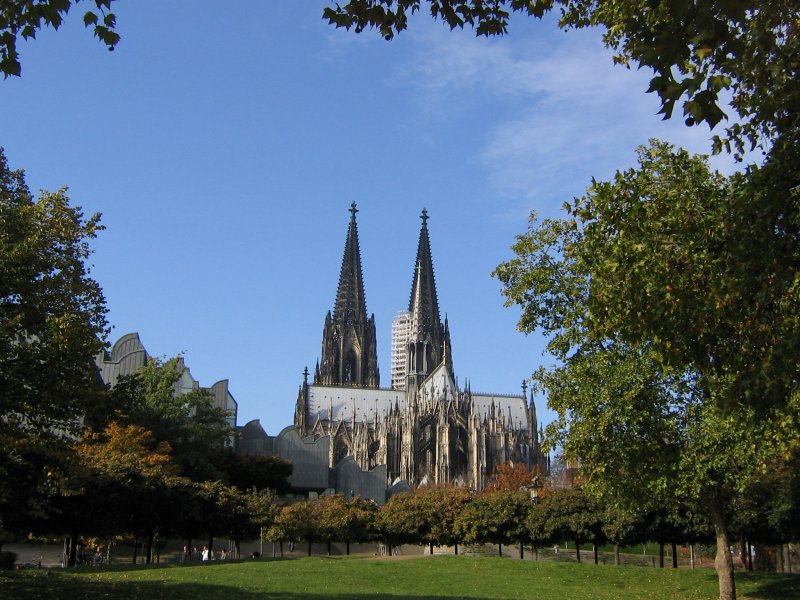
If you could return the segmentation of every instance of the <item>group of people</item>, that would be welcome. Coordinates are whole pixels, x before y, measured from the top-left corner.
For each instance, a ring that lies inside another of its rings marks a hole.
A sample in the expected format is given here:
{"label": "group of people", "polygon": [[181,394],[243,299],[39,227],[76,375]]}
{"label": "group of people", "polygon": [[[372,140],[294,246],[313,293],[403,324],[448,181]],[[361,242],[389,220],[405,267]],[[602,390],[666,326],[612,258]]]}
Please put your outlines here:
{"label": "group of people", "polygon": [[[97,546],[92,553],[92,548],[86,548],[81,542],[76,546],[75,557],[75,566],[98,566],[104,564],[104,555],[101,547]],[[69,553],[66,541],[62,558],[62,565],[67,564]]]}
{"label": "group of people", "polygon": [[[214,551],[205,545],[204,545],[200,551],[196,545],[191,549],[185,544],[179,558],[181,562],[196,561],[205,562],[216,559]],[[219,560],[224,560],[228,558],[228,554],[225,548],[222,548],[219,553]]]}

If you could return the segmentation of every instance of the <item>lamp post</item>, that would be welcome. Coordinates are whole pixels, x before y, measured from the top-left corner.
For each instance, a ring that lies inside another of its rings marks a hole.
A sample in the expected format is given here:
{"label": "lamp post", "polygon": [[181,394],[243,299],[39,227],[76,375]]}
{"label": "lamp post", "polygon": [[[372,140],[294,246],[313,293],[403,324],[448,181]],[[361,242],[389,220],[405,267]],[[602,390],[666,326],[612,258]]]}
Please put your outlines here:
{"label": "lamp post", "polygon": [[532,479],[531,483],[528,487],[529,494],[533,505],[537,505],[541,500],[540,495],[540,491],[542,487],[541,481],[538,475],[535,475]]}

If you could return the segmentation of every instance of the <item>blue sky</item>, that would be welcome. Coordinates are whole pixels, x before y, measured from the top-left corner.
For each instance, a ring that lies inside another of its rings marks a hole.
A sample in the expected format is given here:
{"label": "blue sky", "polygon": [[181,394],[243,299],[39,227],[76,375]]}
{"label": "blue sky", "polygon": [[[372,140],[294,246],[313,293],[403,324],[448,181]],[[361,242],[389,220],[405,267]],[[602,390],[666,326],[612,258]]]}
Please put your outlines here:
{"label": "blue sky", "polygon": [[[121,41],[110,53],[82,27],[80,3],[59,31],[43,31],[34,42],[21,43],[23,77],[0,81],[0,142],[12,167],[25,169],[31,190],[68,188],[72,201],[88,213],[101,212],[106,228],[94,245],[93,275],[104,287],[114,339],[136,330],[151,355],[171,356],[183,351],[193,374],[204,386],[226,377],[239,404],[239,424],[258,418],[271,435],[290,424],[303,367],[312,368],[319,357],[324,316],[333,306],[351,202],[356,201],[368,311],[376,315],[382,384],[389,385],[390,320],[408,304],[422,207],[427,207],[442,319],[449,317],[456,374],[475,391],[517,394],[522,380],[550,359],[542,356],[543,340],[516,332],[517,310],[504,308],[499,284],[489,277],[495,265],[510,257],[515,235],[526,230],[529,211],[557,217],[563,202],[583,193],[592,178],[605,179],[634,163],[636,146],[656,136],[700,153],[709,151],[709,130],[659,120],[657,97],[645,94],[650,74],[613,65],[597,31],[561,32],[553,22],[514,17],[507,37],[489,40],[446,28],[423,15],[411,20],[411,29],[387,44],[378,34],[337,31],[320,18],[326,1],[284,2],[115,1]],[[734,168],[729,158],[721,156],[711,163],[725,172]],[[540,416],[550,419],[541,401]]]}

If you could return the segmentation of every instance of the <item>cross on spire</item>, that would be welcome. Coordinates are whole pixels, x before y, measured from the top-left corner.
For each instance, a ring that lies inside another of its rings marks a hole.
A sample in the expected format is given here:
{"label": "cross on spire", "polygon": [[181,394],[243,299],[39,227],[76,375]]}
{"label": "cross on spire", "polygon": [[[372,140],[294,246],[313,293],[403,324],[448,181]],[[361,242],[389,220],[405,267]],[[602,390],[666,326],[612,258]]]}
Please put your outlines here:
{"label": "cross on spire", "polygon": [[351,213],[351,220],[355,222],[356,214],[358,211],[356,203],[353,201],[351,205],[350,211]]}
{"label": "cross on spire", "polygon": [[422,213],[420,217],[422,220],[423,226],[426,226],[428,218],[427,208],[423,208]]}

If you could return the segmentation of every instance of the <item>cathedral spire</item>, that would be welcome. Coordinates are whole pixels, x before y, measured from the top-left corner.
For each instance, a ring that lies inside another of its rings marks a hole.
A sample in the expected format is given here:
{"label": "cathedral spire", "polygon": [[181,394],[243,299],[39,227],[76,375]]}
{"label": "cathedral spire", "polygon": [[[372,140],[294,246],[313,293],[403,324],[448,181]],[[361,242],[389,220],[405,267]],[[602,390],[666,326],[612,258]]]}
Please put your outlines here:
{"label": "cathedral spire", "polygon": [[344,320],[358,321],[365,323],[367,319],[358,233],[356,219],[357,207],[354,201],[350,209],[351,216],[344,251],[336,299],[332,318],[337,321]]}
{"label": "cathedral spire", "polygon": [[427,223],[429,216],[424,207],[420,216],[422,223],[420,232],[409,304],[410,322],[410,330],[406,374],[418,384],[442,363],[446,363],[452,377],[453,373],[449,335],[449,326],[441,324],[429,235]]}
{"label": "cathedral spire", "polygon": [[[415,264],[415,271],[408,310],[415,315],[426,332],[432,332],[433,328],[440,329],[439,308],[435,282],[433,265],[427,221],[428,217],[427,209],[423,208],[420,217],[422,221]],[[419,300],[418,314],[416,314],[415,304]]]}
{"label": "cathedral spire", "polygon": [[350,218],[333,313],[326,316],[323,334],[322,357],[318,378],[315,374],[315,384],[340,385],[379,387],[376,333],[374,316],[367,318],[356,214],[358,210],[354,201],[350,208]]}

